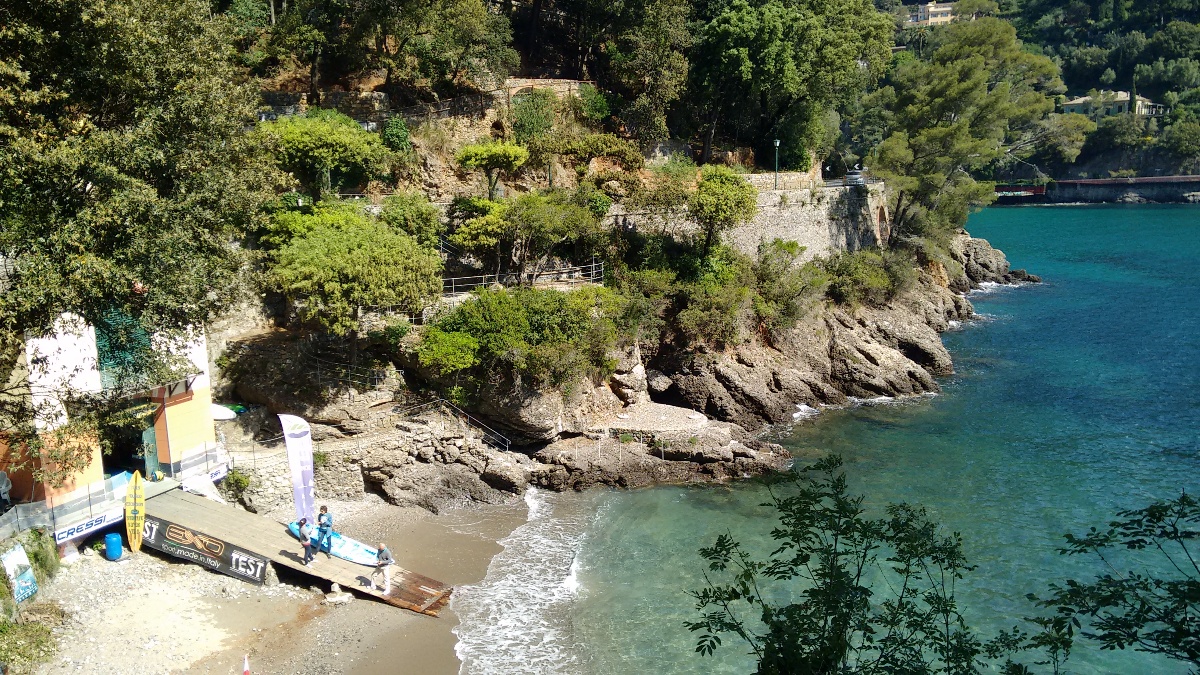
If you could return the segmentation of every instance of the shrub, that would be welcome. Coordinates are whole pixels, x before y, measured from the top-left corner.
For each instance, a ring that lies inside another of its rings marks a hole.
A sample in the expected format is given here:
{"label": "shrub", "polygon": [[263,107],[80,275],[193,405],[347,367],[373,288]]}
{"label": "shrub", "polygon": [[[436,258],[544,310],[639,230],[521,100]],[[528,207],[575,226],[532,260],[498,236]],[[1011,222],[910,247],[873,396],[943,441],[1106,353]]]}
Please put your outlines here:
{"label": "shrub", "polygon": [[57,574],[61,566],[54,539],[45,532],[39,529],[32,529],[21,540],[28,556],[36,578],[39,584],[43,585]]}
{"label": "shrub", "polygon": [[613,317],[621,314],[623,300],[608,289],[591,287],[570,292],[530,289],[492,291],[484,290],[460,305],[425,332],[417,353],[423,364],[453,372],[479,366],[485,375],[515,375],[528,377],[535,386],[564,386],[581,375],[605,375],[613,366],[607,354],[617,340]]}
{"label": "shrub", "polygon": [[424,193],[415,191],[411,192],[400,192],[386,198],[379,217],[392,228],[415,238],[423,247],[433,249],[438,248],[441,236],[445,229],[440,211],[430,203]]}
{"label": "shrub", "polygon": [[589,84],[583,84],[579,87],[578,94],[581,114],[585,119],[597,123],[607,120],[611,115],[611,110],[606,96],[595,87]]}
{"label": "shrub", "polygon": [[538,138],[531,142],[531,152],[540,157],[555,154],[573,157],[578,164],[585,165],[596,157],[608,157],[618,161],[626,171],[638,171],[644,164],[644,156],[635,144],[610,134],[587,133],[579,135],[561,135],[549,134]]}
{"label": "shrub", "polygon": [[369,331],[368,336],[371,340],[382,342],[394,351],[400,349],[401,341],[411,332],[412,326],[408,321],[401,318],[392,318],[385,321],[384,327]]}
{"label": "shrub", "polygon": [[244,494],[251,484],[251,478],[246,474],[233,467],[228,473],[222,484],[227,493],[236,501],[240,501]]}
{"label": "shrub", "polygon": [[14,672],[34,672],[33,665],[48,658],[54,652],[54,641],[50,627],[38,622],[9,623],[0,618],[0,662],[10,665]]}
{"label": "shrub", "polygon": [[409,152],[412,148],[409,129],[404,119],[399,116],[392,116],[387,120],[381,133],[381,138],[385,147],[395,152]]}
{"label": "shrub", "polygon": [[805,248],[795,242],[776,239],[769,244],[761,244],[755,268],[757,294],[754,304],[755,312],[761,325],[769,335],[783,329],[792,327],[804,313],[809,303],[824,292],[829,282],[829,277],[821,267],[811,262],[801,265],[797,263]]}
{"label": "shrub", "polygon": [[719,248],[708,261],[706,270],[695,282],[680,284],[679,291],[684,307],[675,318],[678,327],[689,343],[702,343],[719,349],[738,341],[746,322],[754,295],[755,279],[748,260],[726,248]]}
{"label": "shrub", "polygon": [[327,453],[320,451],[314,451],[312,456],[314,468],[320,468],[326,466],[329,460],[329,457]]}
{"label": "shrub", "polygon": [[633,434],[627,433],[621,433],[618,438],[619,442],[623,444],[627,444],[633,442],[634,438]]}
{"label": "shrub", "polygon": [[822,265],[830,277],[827,295],[836,303],[846,305],[864,304],[881,306],[914,282],[916,275],[912,259],[907,252],[891,251],[864,250],[842,253],[827,260]]}
{"label": "shrub", "polygon": [[422,366],[433,369],[441,376],[473,367],[479,363],[478,353],[480,342],[470,335],[462,332],[446,332],[435,327],[431,327],[425,331],[417,348],[418,359]]}
{"label": "shrub", "polygon": [[514,98],[512,110],[514,136],[518,143],[527,144],[533,139],[543,136],[553,128],[555,117],[555,110],[558,99],[551,89],[535,89],[531,92],[521,94]]}

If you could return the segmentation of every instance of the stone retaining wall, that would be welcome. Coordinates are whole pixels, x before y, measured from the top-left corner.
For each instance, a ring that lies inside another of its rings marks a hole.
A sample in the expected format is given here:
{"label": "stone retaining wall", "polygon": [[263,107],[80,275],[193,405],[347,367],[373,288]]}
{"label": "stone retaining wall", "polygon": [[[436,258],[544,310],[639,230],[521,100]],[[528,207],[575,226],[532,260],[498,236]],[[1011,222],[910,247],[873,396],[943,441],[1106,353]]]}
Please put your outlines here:
{"label": "stone retaining wall", "polygon": [[[883,183],[862,186],[820,187],[758,191],[758,214],[751,220],[723,234],[725,242],[746,255],[756,256],[760,244],[777,239],[796,242],[805,247],[801,261],[836,253],[886,245],[890,235],[890,226]],[[624,212],[615,206],[609,217],[617,224],[629,227],[661,228],[648,214]],[[680,226],[683,232],[694,231],[698,228],[694,223],[686,222]]]}

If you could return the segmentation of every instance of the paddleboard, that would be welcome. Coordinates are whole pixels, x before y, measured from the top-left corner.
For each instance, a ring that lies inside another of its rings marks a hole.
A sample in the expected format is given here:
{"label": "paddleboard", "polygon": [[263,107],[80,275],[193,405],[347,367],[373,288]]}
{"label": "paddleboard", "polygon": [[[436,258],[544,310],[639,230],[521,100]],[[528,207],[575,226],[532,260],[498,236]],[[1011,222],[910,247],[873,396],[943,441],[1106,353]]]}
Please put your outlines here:
{"label": "paddleboard", "polygon": [[125,500],[125,519],[128,542],[131,551],[135,553],[139,551],[142,541],[145,518],[145,502],[144,487],[140,472],[135,471],[130,478],[127,486]]}
{"label": "paddleboard", "polygon": [[[373,566],[377,563],[377,550],[373,547],[353,539],[346,537],[335,531],[331,535],[329,544],[319,550],[360,565]],[[299,526],[297,522],[293,522],[288,525],[289,532],[295,537],[299,539]],[[318,543],[319,535],[318,530],[314,527],[314,533],[311,539],[314,546]]]}

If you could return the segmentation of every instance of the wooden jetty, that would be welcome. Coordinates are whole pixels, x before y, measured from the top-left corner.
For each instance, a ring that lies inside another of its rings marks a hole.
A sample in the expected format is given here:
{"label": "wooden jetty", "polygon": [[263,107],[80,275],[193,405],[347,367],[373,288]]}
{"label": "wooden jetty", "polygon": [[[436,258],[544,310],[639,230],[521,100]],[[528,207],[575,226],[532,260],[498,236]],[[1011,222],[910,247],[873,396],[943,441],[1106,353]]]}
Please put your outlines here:
{"label": "wooden jetty", "polygon": [[305,574],[338,583],[343,589],[354,590],[397,607],[434,616],[448,603],[453,588],[438,581],[393,565],[391,594],[369,591],[372,568],[319,553],[311,568],[303,566],[302,546],[284,525],[245,511],[176,489],[148,498],[145,505],[147,521],[144,544],[253,583],[261,583],[265,575],[265,559]]}

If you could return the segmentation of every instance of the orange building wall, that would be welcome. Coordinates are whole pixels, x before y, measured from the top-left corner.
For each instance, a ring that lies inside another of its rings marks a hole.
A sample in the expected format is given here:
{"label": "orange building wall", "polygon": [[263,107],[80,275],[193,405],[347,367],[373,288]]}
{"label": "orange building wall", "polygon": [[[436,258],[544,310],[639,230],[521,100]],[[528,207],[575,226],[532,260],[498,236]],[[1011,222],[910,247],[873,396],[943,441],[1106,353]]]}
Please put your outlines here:
{"label": "orange building wall", "polygon": [[94,482],[100,482],[104,480],[101,452],[98,440],[92,436],[82,436],[61,441],[56,441],[52,438],[46,438],[46,443],[59,442],[85,445],[91,456],[88,465],[68,478],[61,486],[55,487],[42,483],[35,483],[32,469],[23,453],[21,457],[9,456],[9,446],[0,443],[0,470],[8,471],[5,466],[22,462],[26,467],[8,474],[13,486],[10,495],[14,502],[23,502],[48,500],[52,502],[63,496],[85,487]]}
{"label": "orange building wall", "polygon": [[196,453],[202,453],[217,442],[211,411],[212,399],[210,389],[204,386],[167,399],[155,417],[155,435],[159,460],[166,471],[166,467]]}

